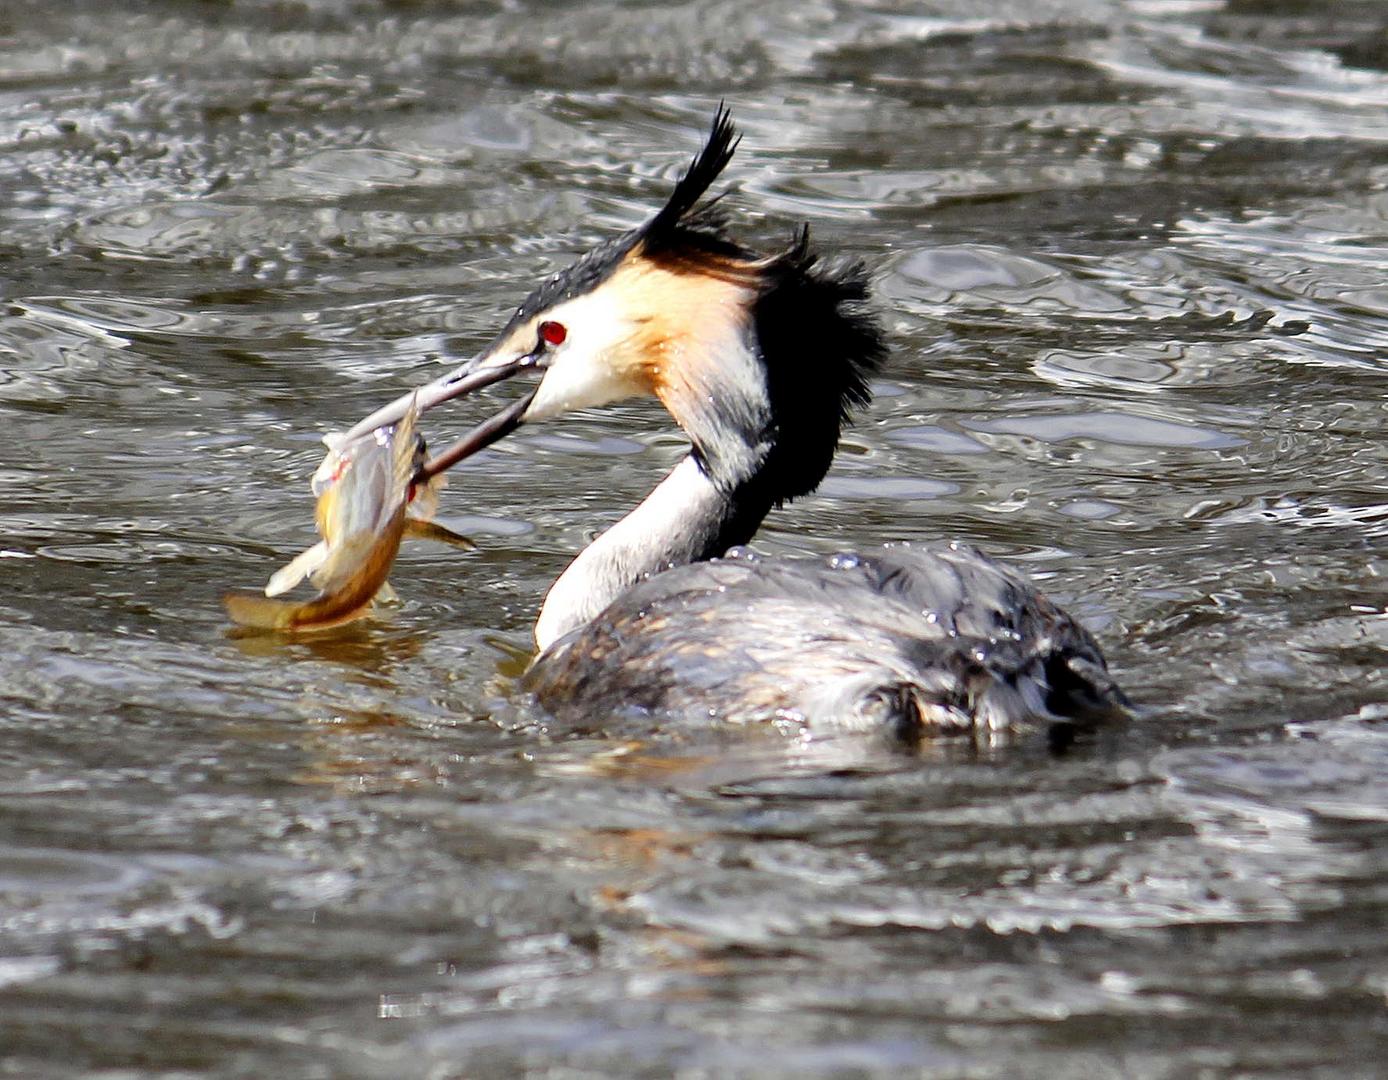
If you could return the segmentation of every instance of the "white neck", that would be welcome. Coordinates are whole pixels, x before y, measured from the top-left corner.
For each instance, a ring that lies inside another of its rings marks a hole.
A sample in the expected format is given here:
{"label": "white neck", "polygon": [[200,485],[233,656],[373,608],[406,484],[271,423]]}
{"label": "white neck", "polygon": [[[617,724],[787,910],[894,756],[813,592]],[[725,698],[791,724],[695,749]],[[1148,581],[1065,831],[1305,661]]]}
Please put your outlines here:
{"label": "white neck", "polygon": [[548,592],[535,629],[536,642],[542,651],[563,635],[591,620],[641,577],[666,568],[720,555],[727,547],[751,537],[726,537],[736,509],[729,495],[715,487],[692,457],[686,457],[636,508],[601,535],[573,561]]}

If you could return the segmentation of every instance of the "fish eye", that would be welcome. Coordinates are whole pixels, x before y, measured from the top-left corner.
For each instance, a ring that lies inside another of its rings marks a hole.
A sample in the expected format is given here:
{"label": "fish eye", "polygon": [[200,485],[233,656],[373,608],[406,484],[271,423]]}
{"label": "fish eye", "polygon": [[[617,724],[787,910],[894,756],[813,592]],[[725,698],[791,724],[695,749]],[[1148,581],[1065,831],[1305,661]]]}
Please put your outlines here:
{"label": "fish eye", "polygon": [[567,330],[563,324],[555,321],[544,321],[538,325],[538,334],[541,341],[551,346],[558,346],[566,340]]}

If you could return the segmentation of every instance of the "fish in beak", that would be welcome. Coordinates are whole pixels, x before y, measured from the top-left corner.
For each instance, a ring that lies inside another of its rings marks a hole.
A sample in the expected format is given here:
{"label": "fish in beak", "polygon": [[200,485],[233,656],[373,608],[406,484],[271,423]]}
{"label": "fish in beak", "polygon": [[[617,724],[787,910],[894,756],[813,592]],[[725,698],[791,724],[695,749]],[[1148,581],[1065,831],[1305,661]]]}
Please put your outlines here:
{"label": "fish in beak", "polygon": [[[327,629],[367,616],[377,598],[391,593],[387,579],[404,538],[428,539],[470,549],[476,545],[431,520],[446,470],[517,428],[535,396],[534,390],[482,423],[437,456],[429,457],[416,427],[422,410],[463,396],[540,365],[536,357],[522,356],[513,359],[473,361],[383,407],[346,432],[324,436],[328,452],[313,478],[312,489],[317,497],[316,520],[322,539],[271,576],[262,596],[228,592],[223,601],[232,621],[244,627],[290,634]],[[306,578],[321,591],[317,597],[300,603],[277,598]]]}
{"label": "fish in beak", "polygon": [[[311,482],[317,499],[316,520],[322,539],[271,576],[262,596],[230,593],[223,599],[230,618],[241,626],[287,633],[321,630],[350,622],[367,614],[378,596],[389,591],[387,578],[403,538],[410,536],[471,548],[472,542],[431,521],[443,476],[420,477],[426,459],[423,439],[416,433],[417,408],[411,403],[398,421],[371,429],[362,437],[329,436],[330,450]],[[318,597],[301,603],[277,599],[307,577],[320,591]]]}

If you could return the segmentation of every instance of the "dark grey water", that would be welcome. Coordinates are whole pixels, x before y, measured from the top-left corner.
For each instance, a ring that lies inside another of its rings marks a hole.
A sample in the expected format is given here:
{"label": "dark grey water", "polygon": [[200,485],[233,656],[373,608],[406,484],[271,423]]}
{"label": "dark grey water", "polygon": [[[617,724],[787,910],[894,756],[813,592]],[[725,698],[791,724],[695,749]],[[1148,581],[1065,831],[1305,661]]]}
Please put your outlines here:
{"label": "dark grey water", "polygon": [[[1387,561],[1388,9],[1373,3],[1167,2],[546,4],[537,2],[70,3],[12,0],[0,10],[0,701],[0,1074],[28,1077],[456,1077],[520,1075],[1371,1076],[1388,1050]],[[692,152],[719,97],[747,133],[732,174],[748,240],[771,245],[807,218],[823,243],[874,263],[895,358],[821,494],[774,516],[760,546],[809,553],[903,538],[965,537],[1024,565],[1090,623],[1149,720],[1054,757],[1031,745],[983,753],[948,744],[911,759],[771,739],[636,741],[539,730],[507,703],[543,589],[587,538],[636,500],[682,451],[663,415],[635,405],[524,433],[456,475],[441,518],[480,541],[477,553],[409,546],[393,579],[405,603],[377,620],[297,644],[228,637],[218,596],[256,583],[312,539],[309,477],[322,431],[349,422],[484,342],[539,276],[648,212]]]}

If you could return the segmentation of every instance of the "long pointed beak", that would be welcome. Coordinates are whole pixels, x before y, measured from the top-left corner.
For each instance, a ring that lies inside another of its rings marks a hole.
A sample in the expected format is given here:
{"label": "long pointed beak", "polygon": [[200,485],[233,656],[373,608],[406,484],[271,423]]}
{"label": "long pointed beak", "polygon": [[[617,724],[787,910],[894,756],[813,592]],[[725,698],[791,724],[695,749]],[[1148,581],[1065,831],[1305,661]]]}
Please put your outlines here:
{"label": "long pointed beak", "polygon": [[405,394],[374,412],[352,427],[342,438],[343,443],[352,442],[383,426],[399,422],[413,406],[421,414],[446,401],[463,396],[508,378],[527,369],[541,366],[534,356],[525,356],[508,362],[488,362],[485,358],[470,360],[448,374]]}
{"label": "long pointed beak", "polygon": [[503,410],[480,424],[441,453],[424,462],[415,477],[416,482],[424,481],[450,468],[454,465],[490,445],[521,426],[525,412],[539,391],[533,390]]}
{"label": "long pointed beak", "polygon": [[[543,370],[546,365],[538,354],[532,354],[508,361],[490,361],[484,357],[470,360],[448,374],[405,394],[373,412],[342,435],[333,437],[332,446],[344,445],[368,435],[380,427],[398,423],[413,409],[417,415],[444,402],[463,396],[533,368]],[[477,426],[442,452],[424,461],[413,479],[417,483],[424,482],[494,443],[520,426],[525,412],[535,397],[538,390],[533,390]]]}

